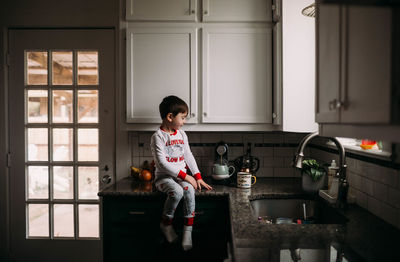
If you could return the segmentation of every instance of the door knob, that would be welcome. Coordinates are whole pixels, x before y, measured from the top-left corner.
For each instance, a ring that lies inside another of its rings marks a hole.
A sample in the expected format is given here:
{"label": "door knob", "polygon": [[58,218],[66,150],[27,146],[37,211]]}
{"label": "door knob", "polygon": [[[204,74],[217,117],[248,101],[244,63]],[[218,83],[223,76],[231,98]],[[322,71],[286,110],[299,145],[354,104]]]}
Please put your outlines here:
{"label": "door knob", "polygon": [[107,175],[103,176],[101,180],[103,182],[101,183],[108,184],[110,183],[112,179],[111,180],[111,176]]}

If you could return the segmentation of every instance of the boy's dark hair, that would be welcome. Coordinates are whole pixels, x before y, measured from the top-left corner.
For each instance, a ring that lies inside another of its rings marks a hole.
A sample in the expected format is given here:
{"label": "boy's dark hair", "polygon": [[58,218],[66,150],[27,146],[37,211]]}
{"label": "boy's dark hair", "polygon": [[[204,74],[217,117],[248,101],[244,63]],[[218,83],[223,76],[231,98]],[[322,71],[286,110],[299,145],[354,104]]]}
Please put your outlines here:
{"label": "boy's dark hair", "polygon": [[165,119],[168,114],[169,113],[173,113],[171,114],[175,117],[177,114],[182,113],[188,113],[188,105],[183,100],[176,96],[170,95],[172,96],[168,96],[163,99],[159,106],[160,115],[162,119]]}

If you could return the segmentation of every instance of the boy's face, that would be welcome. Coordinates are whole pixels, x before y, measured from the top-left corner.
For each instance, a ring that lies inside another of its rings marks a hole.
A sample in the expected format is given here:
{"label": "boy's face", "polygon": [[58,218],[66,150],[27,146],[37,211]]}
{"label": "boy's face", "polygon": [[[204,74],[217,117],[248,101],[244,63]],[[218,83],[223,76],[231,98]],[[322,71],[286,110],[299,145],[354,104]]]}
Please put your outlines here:
{"label": "boy's face", "polygon": [[174,129],[179,130],[184,124],[186,120],[187,114],[188,113],[179,113],[174,117],[171,113],[170,116],[170,122],[171,126],[170,127]]}

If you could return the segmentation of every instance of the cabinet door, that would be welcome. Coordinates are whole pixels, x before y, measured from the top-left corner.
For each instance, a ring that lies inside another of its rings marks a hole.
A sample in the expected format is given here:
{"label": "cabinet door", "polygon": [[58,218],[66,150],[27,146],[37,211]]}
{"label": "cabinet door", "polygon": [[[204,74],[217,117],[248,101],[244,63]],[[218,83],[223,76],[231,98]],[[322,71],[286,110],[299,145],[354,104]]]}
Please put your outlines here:
{"label": "cabinet door", "polygon": [[206,22],[220,22],[224,21],[229,22],[272,22],[272,9],[271,0],[207,0],[203,0],[203,7],[202,20]]}
{"label": "cabinet door", "polygon": [[126,0],[126,19],[129,21],[196,21],[197,11],[197,0]]}
{"label": "cabinet door", "polygon": [[227,28],[215,27],[213,28],[203,28],[203,45],[203,122],[208,123],[272,123],[272,70],[271,66],[272,60],[272,32],[270,28]]}
{"label": "cabinet door", "polygon": [[336,102],[340,101],[339,95],[341,83],[341,21],[341,7],[337,5],[318,5],[316,26],[317,40],[317,67],[316,106],[316,122],[321,123],[335,123],[339,122],[339,109],[336,108]]}
{"label": "cabinet door", "polygon": [[195,28],[127,28],[127,122],[132,123],[161,123],[158,107],[164,96],[175,95],[183,99],[188,105],[190,118],[187,123],[197,123],[197,33]]}
{"label": "cabinet door", "polygon": [[346,52],[347,56],[347,83],[345,91],[345,106],[342,110],[341,115],[341,123],[367,123],[371,124],[378,123],[386,124],[390,123],[391,117],[390,111],[391,99],[391,67],[392,41],[391,37],[392,29],[391,9],[382,7],[371,7],[349,6],[347,18],[347,48]]}
{"label": "cabinet door", "polygon": [[164,202],[162,198],[128,197],[130,196],[106,197],[103,197],[103,229],[104,261],[159,261],[160,257],[157,251],[160,249],[160,245],[162,238],[159,228],[159,223]]}

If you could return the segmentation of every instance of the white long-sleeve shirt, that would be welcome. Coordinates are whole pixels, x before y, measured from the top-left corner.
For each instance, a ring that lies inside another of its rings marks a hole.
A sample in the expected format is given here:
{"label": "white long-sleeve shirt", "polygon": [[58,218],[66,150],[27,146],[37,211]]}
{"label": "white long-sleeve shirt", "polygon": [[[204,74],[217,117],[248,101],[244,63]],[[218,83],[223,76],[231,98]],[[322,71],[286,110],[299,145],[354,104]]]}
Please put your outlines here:
{"label": "white long-sleeve shirt", "polygon": [[190,169],[196,180],[201,179],[201,176],[197,165],[189,146],[187,135],[183,130],[177,130],[172,134],[164,131],[160,128],[152,135],[150,144],[153,157],[156,165],[155,174],[155,179],[156,183],[160,178],[168,176],[184,180],[186,175],[187,167]]}

